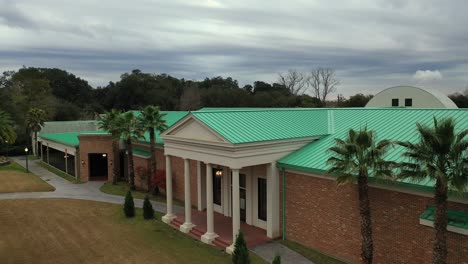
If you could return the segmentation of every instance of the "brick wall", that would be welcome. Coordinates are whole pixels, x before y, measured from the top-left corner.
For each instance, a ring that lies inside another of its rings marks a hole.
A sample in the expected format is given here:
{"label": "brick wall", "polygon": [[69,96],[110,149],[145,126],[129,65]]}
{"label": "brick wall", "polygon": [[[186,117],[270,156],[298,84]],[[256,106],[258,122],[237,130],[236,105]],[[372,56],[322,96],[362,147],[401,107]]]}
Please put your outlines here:
{"label": "brick wall", "polygon": [[93,153],[106,153],[108,158],[108,181],[112,181],[112,164],[114,160],[114,156],[112,150],[112,139],[110,135],[86,135],[81,134],[83,135],[79,135],[79,139],[80,143],[79,148],[79,159],[78,163],[80,167],[80,179],[85,182],[89,180],[89,165],[88,154]]}
{"label": "brick wall", "polygon": [[137,189],[144,190],[148,190],[147,181],[147,177],[151,176],[150,175],[149,166],[150,159],[149,158],[145,158],[138,156],[134,155],[133,157],[135,174],[135,185]]}
{"label": "brick wall", "polygon": [[[350,262],[358,263],[360,254],[360,230],[357,193],[356,185],[337,186],[335,181],[287,172],[286,203],[286,218],[287,238],[323,252]],[[370,197],[373,222],[374,254],[374,263],[430,263],[432,255],[433,228],[425,226],[419,224],[419,216],[424,210],[428,204],[434,204],[431,198],[376,188],[370,188]],[[468,236],[448,232],[449,263],[468,263]],[[468,212],[468,205],[450,202],[449,208]]]}
{"label": "brick wall", "polygon": [[[177,200],[184,201],[184,159],[177,157],[171,157],[171,161],[173,182],[173,198]],[[197,204],[197,168],[196,161],[190,159],[190,176],[191,198],[191,204],[196,207]],[[164,149],[160,148],[155,148],[156,160],[156,165],[157,169],[166,170],[166,163],[164,153]],[[150,163],[150,159],[145,159],[135,156],[134,160],[135,168],[140,167],[149,169]],[[138,188],[142,189],[147,190],[147,186],[146,182],[141,180],[142,178],[140,174],[135,171],[135,183]],[[135,145],[139,148],[144,149],[149,151],[149,145]]]}

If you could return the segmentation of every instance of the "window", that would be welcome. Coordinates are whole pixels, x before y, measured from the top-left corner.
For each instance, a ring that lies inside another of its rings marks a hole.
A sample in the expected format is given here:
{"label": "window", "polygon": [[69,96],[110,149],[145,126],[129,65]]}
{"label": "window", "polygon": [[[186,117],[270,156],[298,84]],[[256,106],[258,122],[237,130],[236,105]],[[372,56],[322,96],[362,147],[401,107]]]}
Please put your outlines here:
{"label": "window", "polygon": [[410,98],[406,98],[405,101],[405,107],[412,107],[412,99]]}
{"label": "window", "polygon": [[398,107],[399,105],[399,99],[398,98],[394,98],[393,100],[392,98],[392,107]]}
{"label": "window", "polygon": [[214,204],[219,205],[221,205],[221,195],[222,181],[222,177],[216,176],[216,171],[220,170],[218,169],[213,169],[212,178],[213,176],[213,200]]}
{"label": "window", "polygon": [[267,183],[266,179],[260,178],[258,178],[258,219],[265,221],[267,220]]}

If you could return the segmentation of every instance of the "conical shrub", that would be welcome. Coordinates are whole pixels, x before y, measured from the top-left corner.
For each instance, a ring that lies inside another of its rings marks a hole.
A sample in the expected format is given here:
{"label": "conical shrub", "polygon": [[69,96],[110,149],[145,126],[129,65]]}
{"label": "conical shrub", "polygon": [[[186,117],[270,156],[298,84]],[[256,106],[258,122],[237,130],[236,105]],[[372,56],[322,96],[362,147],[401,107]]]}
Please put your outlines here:
{"label": "conical shrub", "polygon": [[239,231],[239,233],[236,237],[235,244],[235,248],[232,256],[232,260],[233,264],[249,264],[250,262],[249,253],[242,231]]}
{"label": "conical shrub", "polygon": [[128,191],[125,197],[124,208],[123,206],[124,213],[126,217],[130,218],[135,216],[135,208],[133,199],[132,195],[130,191]]}
{"label": "conical shrub", "polygon": [[147,195],[144,200],[143,207],[143,215],[144,219],[148,220],[149,219],[153,219],[154,217],[154,210],[150,201]]}

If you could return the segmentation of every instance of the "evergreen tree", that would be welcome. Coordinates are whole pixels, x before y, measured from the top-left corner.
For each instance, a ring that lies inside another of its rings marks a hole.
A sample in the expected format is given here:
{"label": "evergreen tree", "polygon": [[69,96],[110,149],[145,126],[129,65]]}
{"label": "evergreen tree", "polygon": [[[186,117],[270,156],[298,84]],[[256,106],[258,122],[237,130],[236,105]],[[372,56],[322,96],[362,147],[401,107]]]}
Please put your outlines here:
{"label": "evergreen tree", "polygon": [[154,210],[150,201],[148,197],[149,196],[145,196],[144,202],[143,205],[143,213],[144,219],[148,220],[149,219],[153,219],[154,217]]}
{"label": "evergreen tree", "polygon": [[128,191],[125,197],[124,207],[123,209],[126,217],[130,218],[135,216],[135,208],[133,199],[132,195],[130,191]]}
{"label": "evergreen tree", "polygon": [[276,255],[272,263],[273,264],[281,264],[281,256],[277,255]]}
{"label": "evergreen tree", "polygon": [[242,231],[239,230],[239,234],[236,236],[235,247],[232,257],[232,260],[233,264],[249,264],[250,262],[249,253]]}

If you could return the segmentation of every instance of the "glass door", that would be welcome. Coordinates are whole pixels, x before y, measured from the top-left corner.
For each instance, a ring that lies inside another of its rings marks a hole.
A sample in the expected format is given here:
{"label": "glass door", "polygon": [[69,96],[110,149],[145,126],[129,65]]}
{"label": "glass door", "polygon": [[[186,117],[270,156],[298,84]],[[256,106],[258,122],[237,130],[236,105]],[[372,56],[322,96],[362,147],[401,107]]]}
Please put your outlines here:
{"label": "glass door", "polygon": [[[240,220],[245,222],[246,220],[246,211],[247,207],[246,194],[246,175],[244,174],[239,174],[239,193],[240,199],[239,203],[240,207]],[[231,202],[232,200],[232,173],[231,175]],[[231,207],[231,212],[232,210],[232,205]],[[231,214],[232,216],[232,211]]]}

